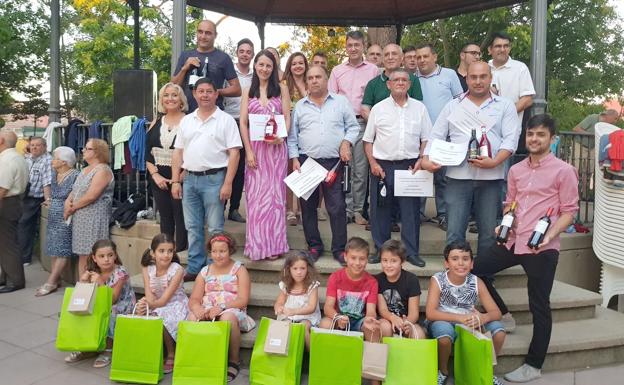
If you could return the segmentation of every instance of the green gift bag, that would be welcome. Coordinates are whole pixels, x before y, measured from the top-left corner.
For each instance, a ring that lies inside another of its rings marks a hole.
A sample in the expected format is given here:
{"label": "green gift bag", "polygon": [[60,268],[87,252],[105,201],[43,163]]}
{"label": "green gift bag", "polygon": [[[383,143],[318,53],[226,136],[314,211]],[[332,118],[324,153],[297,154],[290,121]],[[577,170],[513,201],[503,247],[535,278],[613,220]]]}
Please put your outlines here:
{"label": "green gift bag", "polygon": [[56,348],[61,351],[71,351],[92,352],[103,351],[106,346],[106,340],[112,304],[112,291],[110,287],[106,286],[99,286],[96,291],[95,296],[95,301],[92,314],[84,315],[73,314],[67,310],[73,292],[73,288],[67,288],[65,291],[58,325],[56,341]]}
{"label": "green gift bag", "polygon": [[[133,315],[117,315],[114,336],[111,368],[109,378],[114,381],[121,382],[147,384],[156,384],[163,378],[163,320],[153,316],[136,316],[133,311]],[[150,314],[148,308],[146,314]]]}
{"label": "green gift bag", "polygon": [[226,321],[206,322],[184,321],[179,322],[173,376],[173,385],[225,385],[227,381],[228,355],[230,331],[230,323]]}
{"label": "green gift bag", "polygon": [[493,378],[493,348],[491,340],[477,331],[472,330],[463,325],[456,324],[455,329],[457,335],[454,346],[454,372],[456,385],[488,385],[492,384]]}
{"label": "green gift bag", "polygon": [[331,329],[312,328],[310,347],[309,385],[360,385],[362,373],[363,335],[361,332],[356,332],[335,330]]}
{"label": "green gift bag", "polygon": [[263,317],[260,323],[251,357],[250,368],[250,385],[299,385],[300,381],[301,369],[303,354],[305,346],[305,325],[298,323],[294,323],[290,325],[290,333],[287,356],[265,353],[264,347],[268,329],[271,320]]}
{"label": "green gift bag", "polygon": [[[382,342],[388,345],[388,355],[387,372],[384,385],[428,385],[435,384],[437,380],[438,365],[437,340],[433,339],[413,339],[398,337],[384,337]],[[415,329],[412,335],[417,335]]]}

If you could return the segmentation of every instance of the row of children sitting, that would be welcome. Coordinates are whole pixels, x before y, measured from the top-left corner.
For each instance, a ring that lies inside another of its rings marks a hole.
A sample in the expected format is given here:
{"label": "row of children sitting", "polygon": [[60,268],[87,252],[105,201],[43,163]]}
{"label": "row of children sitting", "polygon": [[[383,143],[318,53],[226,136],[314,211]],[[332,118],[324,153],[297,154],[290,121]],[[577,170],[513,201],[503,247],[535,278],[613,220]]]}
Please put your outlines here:
{"label": "row of children sitting", "polygon": [[[454,324],[462,324],[475,329],[481,327],[491,333],[495,354],[499,353],[504,343],[505,331],[500,321],[501,314],[482,281],[471,273],[474,258],[468,242],[451,243],[444,250],[444,271],[435,274],[430,281],[426,306],[426,320],[419,325],[419,304],[421,291],[418,276],[401,268],[406,258],[405,249],[399,241],[389,239],[380,250],[382,272],[374,276],[365,271],[370,250],[367,241],[354,236],[348,242],[345,249],[346,266],[331,274],[328,281],[323,318],[319,306],[319,283],[313,262],[303,254],[294,254],[288,257],[281,272],[280,290],[274,306],[276,317],[306,324],[305,348],[310,349],[310,327],[331,328],[334,320],[336,328],[363,332],[365,340],[372,341],[375,335],[390,336],[399,332],[411,338],[425,338],[427,334],[438,341],[438,384],[444,384],[449,372],[448,363],[455,338]],[[184,268],[180,265],[173,239],[165,234],[156,235],[142,259],[145,294],[137,303],[137,314],[144,315],[149,307],[150,313],[163,319],[166,354],[163,366],[165,373],[173,371],[175,347],[178,323],[183,320],[216,320],[227,321],[231,324],[228,355],[228,381],[234,380],[240,369],[241,332],[247,332],[255,328],[255,321],[245,313],[250,297],[251,282],[249,273],[240,261],[231,259],[237,248],[232,237],[225,233],[212,236],[206,245],[212,259],[212,264],[204,267],[196,279],[190,298],[186,296],[183,287]],[[104,367],[110,363],[112,340],[116,314],[131,314],[136,299],[130,285],[129,277],[116,252],[116,245],[110,240],[99,240],[93,247],[87,270],[79,279],[83,282],[93,282],[111,287],[113,291],[113,304],[106,350],[95,359],[94,367]],[[90,357],[92,353],[73,352],[66,358],[66,362],[75,362]],[[485,312],[478,311],[475,307],[479,302]],[[492,383],[501,384],[495,376]]]}

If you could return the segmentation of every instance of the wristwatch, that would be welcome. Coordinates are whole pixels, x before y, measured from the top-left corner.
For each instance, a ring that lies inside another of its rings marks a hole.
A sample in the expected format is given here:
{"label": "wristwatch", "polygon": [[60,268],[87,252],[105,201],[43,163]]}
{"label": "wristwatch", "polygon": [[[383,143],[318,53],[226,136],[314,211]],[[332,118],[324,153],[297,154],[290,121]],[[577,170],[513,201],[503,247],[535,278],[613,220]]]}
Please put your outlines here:
{"label": "wristwatch", "polygon": [[224,303],[220,303],[222,304],[219,304],[219,308],[223,311],[226,310],[226,305]]}

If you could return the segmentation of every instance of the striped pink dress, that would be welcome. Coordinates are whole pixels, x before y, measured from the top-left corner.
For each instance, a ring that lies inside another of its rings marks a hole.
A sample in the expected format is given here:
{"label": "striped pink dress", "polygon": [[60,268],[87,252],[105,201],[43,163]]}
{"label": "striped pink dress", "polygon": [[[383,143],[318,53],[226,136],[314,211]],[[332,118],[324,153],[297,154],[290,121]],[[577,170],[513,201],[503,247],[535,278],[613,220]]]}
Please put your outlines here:
{"label": "striped pink dress", "polygon": [[[285,216],[286,210],[286,190],[283,180],[287,174],[287,166],[288,156],[286,142],[279,145],[268,144],[261,141],[252,141],[251,145],[256,158],[257,168],[253,170],[246,165],[245,172],[245,193],[247,205],[246,240],[244,253],[252,260],[259,260],[288,252],[289,248],[287,241]],[[273,106],[277,115],[282,113],[281,101],[279,97],[270,98],[268,107],[262,106],[257,98],[250,99],[248,110],[250,114],[269,114]]]}

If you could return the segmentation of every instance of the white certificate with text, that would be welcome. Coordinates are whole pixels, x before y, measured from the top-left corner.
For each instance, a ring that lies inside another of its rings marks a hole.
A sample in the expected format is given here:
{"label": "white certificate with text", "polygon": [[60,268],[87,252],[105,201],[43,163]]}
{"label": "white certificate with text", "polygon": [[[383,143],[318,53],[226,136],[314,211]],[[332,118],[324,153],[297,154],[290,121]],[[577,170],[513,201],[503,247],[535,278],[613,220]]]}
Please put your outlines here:
{"label": "white certificate with text", "polygon": [[434,139],[429,152],[429,160],[443,166],[459,166],[464,160],[466,158],[468,146],[468,142],[460,143],[454,143],[448,142],[438,139]]}
{"label": "white certificate with text", "polygon": [[286,184],[297,197],[307,200],[322,181],[326,178],[328,171],[312,158],[307,158],[305,162],[300,166],[300,171],[294,171],[283,180]]}
{"label": "white certificate with text", "polygon": [[[248,121],[250,136],[250,141],[263,141],[265,136],[265,130],[266,124],[270,117],[270,115],[260,114],[248,114]],[[280,115],[276,114],[275,119],[278,126],[277,132],[277,136],[281,138],[287,137],[287,133],[284,115]]]}
{"label": "white certificate with text", "polygon": [[410,170],[395,170],[394,175],[394,196],[401,197],[433,197],[433,174],[425,170],[416,171],[413,175]]}

